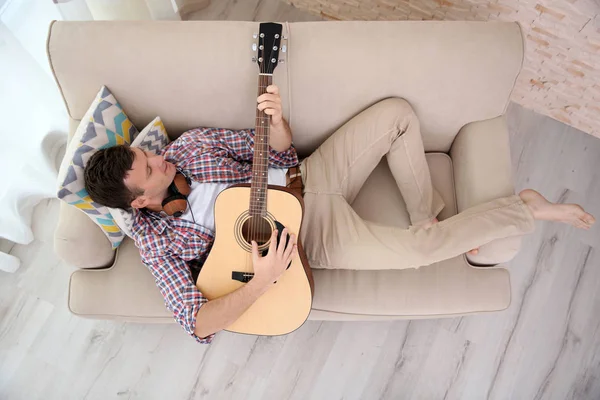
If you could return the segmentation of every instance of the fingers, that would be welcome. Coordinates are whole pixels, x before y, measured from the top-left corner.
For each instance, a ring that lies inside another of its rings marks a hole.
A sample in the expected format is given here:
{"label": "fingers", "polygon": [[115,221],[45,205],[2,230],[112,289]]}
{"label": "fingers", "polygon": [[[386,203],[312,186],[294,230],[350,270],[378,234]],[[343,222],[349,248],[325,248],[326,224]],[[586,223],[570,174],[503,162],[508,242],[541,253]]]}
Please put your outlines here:
{"label": "fingers", "polygon": [[293,233],[290,237],[290,240],[284,254],[284,260],[286,261],[285,265],[287,266],[293,257],[295,253],[297,250],[296,237]]}
{"label": "fingers", "polygon": [[288,232],[287,228],[284,228],[282,232],[282,233],[279,245],[277,249],[277,253],[279,257],[283,257],[284,251],[286,247],[286,240]]}
{"label": "fingers", "polygon": [[266,110],[265,112],[269,110],[277,110],[281,113],[281,104],[276,102],[270,101],[265,101],[259,104],[258,104],[257,108],[261,111]]}
{"label": "fingers", "polygon": [[257,98],[258,105],[257,107],[259,111],[263,111],[267,115],[273,116],[274,121],[272,122],[276,123],[280,120],[282,112],[281,101],[279,94],[279,90],[276,85],[271,85],[267,87],[267,93],[263,94]]}
{"label": "fingers", "polygon": [[286,268],[293,259],[293,258],[297,256],[298,254],[297,243],[290,247],[292,247],[292,250],[290,254],[287,258],[285,264],[286,266]]}
{"label": "fingers", "polygon": [[256,261],[257,263],[259,257],[258,250],[258,246],[256,242],[254,241],[251,242],[252,248],[252,253],[253,263],[256,264]]}
{"label": "fingers", "polygon": [[264,103],[260,103],[257,108],[261,111],[265,110],[265,113],[268,113],[269,111],[273,111],[277,110],[281,115],[281,105],[274,103],[270,101],[265,101]]}
{"label": "fingers", "polygon": [[274,94],[265,93],[263,94],[257,98],[257,102],[260,103],[267,101],[269,101],[281,104],[281,98],[278,96],[280,95]]}
{"label": "fingers", "polygon": [[270,240],[270,244],[268,254],[275,254],[277,249],[277,237],[278,231],[276,228],[274,231],[273,229],[272,235]]}

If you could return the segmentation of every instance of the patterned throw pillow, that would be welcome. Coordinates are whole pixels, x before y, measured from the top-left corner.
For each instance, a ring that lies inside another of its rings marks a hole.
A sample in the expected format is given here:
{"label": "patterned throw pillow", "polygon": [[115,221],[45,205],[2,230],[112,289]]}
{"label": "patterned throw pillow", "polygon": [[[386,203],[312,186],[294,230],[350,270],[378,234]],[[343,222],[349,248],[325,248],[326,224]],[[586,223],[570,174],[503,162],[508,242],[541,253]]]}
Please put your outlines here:
{"label": "patterned throw pillow", "polygon": [[113,146],[118,144],[129,143],[135,138],[138,132],[108,88],[103,86],[83,118],[73,138],[69,144],[58,175],[59,189],[57,194],[60,199],[78,208],[87,214],[104,232],[115,249],[119,246],[124,237],[124,233],[119,228],[113,219],[108,208],[92,201],[84,187],[84,168],[88,160],[97,150]]}
{"label": "patterned throw pillow", "polygon": [[[169,143],[169,138],[162,121],[159,116],[149,124],[148,124],[136,138],[131,145],[133,147],[137,147],[143,150],[151,152],[158,155],[164,147]],[[132,237],[131,231],[133,220],[133,212],[120,209],[109,208],[111,215],[121,229],[127,236]]]}

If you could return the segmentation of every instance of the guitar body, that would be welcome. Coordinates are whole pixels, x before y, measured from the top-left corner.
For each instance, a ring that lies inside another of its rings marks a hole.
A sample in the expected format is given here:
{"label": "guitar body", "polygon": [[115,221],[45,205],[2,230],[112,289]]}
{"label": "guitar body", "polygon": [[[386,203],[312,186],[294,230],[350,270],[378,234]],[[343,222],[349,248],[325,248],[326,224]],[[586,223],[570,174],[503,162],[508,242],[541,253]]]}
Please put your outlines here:
{"label": "guitar body", "polygon": [[[207,259],[199,275],[196,285],[207,299],[212,300],[232,292],[243,286],[244,282],[232,278],[238,272],[253,274],[251,246],[249,240],[248,224],[251,217],[248,207],[251,197],[250,184],[232,186],[219,194],[215,206],[215,241]],[[298,238],[298,253],[280,279],[230,326],[226,330],[233,332],[260,335],[280,335],[290,333],[302,325],[309,315],[312,303],[313,287],[312,274]],[[276,221],[286,227],[291,234],[299,235],[303,214],[303,201],[287,189],[276,186],[268,186],[268,199],[266,215],[262,217],[262,232],[259,236],[266,239],[277,226]],[[271,242],[258,240],[260,252],[266,252]]]}

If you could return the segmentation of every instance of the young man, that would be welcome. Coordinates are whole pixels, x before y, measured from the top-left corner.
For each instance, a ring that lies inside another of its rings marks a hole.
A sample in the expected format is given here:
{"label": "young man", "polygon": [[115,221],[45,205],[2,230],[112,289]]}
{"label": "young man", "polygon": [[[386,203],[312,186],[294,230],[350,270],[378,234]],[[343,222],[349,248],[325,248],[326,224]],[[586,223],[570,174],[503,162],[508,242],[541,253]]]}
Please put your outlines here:
{"label": "young man", "polygon": [[[552,204],[535,191],[528,189],[517,195],[499,199],[471,208],[438,224],[436,217],[445,205],[432,186],[428,167],[425,158],[418,120],[409,104],[401,99],[386,99],[365,110],[340,128],[299,166],[304,187],[305,214],[301,239],[312,267],[361,269],[416,268],[456,256],[500,238],[533,232],[535,219],[565,222],[587,230],[596,220],[576,204]],[[231,324],[278,279],[297,250],[294,234],[286,248],[283,240],[276,250],[274,241],[267,256],[261,257],[253,243],[254,278],[238,290],[220,298],[207,301],[197,289],[192,271],[197,272],[208,255],[214,239],[214,203],[219,192],[232,184],[250,181],[254,130],[195,129],[185,133],[157,156],[125,145],[99,151],[90,158],[85,171],[86,188],[94,201],[107,206],[135,210],[133,235],[143,261],[151,271],[168,307],[185,330],[199,342],[209,343],[215,333]],[[407,230],[373,224],[358,217],[350,206],[365,181],[384,155],[406,203],[412,226]],[[283,116],[277,86],[269,86],[266,93],[258,97],[258,108],[271,116],[269,183],[285,185],[286,170],[299,164],[289,127]],[[188,210],[180,217],[167,216],[162,210],[162,203],[178,169],[193,181]]]}

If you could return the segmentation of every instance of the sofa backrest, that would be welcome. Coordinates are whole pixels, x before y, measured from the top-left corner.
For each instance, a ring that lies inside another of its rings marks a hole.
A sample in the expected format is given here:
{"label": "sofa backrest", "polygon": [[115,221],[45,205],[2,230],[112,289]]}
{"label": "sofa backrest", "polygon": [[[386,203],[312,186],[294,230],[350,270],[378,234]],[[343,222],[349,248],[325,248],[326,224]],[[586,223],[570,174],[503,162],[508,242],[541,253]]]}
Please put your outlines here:
{"label": "sofa backrest", "polygon": [[[515,23],[491,22],[370,22],[303,22],[284,24],[288,51],[280,57],[286,60],[275,70],[274,81],[281,89],[285,115],[292,126],[295,143],[302,157],[309,154],[346,120],[377,101],[389,97],[403,97],[411,103],[420,119],[426,151],[447,151],[459,129],[470,122],[492,118],[504,113],[523,59],[523,43],[520,27]],[[258,31],[258,23],[219,21],[170,22],[144,21],[87,21],[83,22],[56,22],[51,25],[48,40],[48,56],[70,116],[75,119],[81,119],[100,87],[106,84],[115,95],[130,118],[140,129],[158,115],[162,118],[170,135],[174,138],[189,128],[210,126],[239,129],[253,127],[258,67],[252,61],[252,34]]]}

